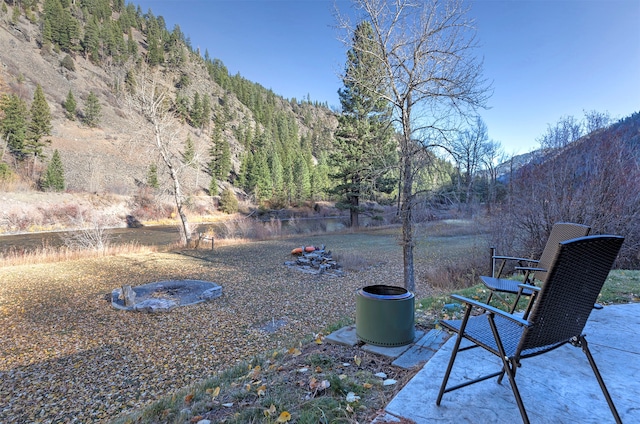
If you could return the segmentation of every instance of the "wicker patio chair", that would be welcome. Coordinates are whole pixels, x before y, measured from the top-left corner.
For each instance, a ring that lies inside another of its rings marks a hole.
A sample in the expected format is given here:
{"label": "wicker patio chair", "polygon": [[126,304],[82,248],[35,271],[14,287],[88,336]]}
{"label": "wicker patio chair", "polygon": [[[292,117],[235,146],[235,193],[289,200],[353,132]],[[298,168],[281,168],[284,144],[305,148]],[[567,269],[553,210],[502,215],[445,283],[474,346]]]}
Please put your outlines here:
{"label": "wicker patio chair", "polygon": [[[440,322],[443,326],[457,334],[455,344],[436,402],[440,406],[443,394],[497,376],[499,385],[506,373],[524,423],[530,423],[516,383],[516,371],[523,359],[546,353],[568,343],[581,349],[586,355],[617,424],[621,420],[589,349],[583,330],[595,302],[625,238],[617,236],[594,235],[561,242],[555,256],[551,262],[546,283],[540,288],[534,288],[538,293],[534,306],[527,320],[483,303],[456,295],[451,296],[467,306],[462,320],[447,320]],[[494,373],[450,387],[446,387],[458,352],[476,347],[481,347],[502,359],[502,369]],[[472,316],[473,307],[483,310],[483,314]],[[473,344],[460,348],[463,337]]]}
{"label": "wicker patio chair", "polygon": [[[591,228],[587,225],[565,222],[554,223],[544,249],[539,260],[497,255],[492,255],[492,276],[480,276],[482,283],[491,291],[485,303],[489,304],[494,294],[501,293],[515,294],[516,297],[511,306],[510,312],[514,312],[521,296],[531,296],[533,291],[527,287],[521,287],[523,283],[529,285],[544,284],[548,275],[547,270],[556,252],[561,241],[567,240],[588,235]],[[514,268],[523,273],[524,282],[503,278],[502,273],[508,261],[515,261],[519,265]],[[530,298],[525,314],[526,317],[532,305],[533,298]],[[496,263],[500,264],[496,272]]]}

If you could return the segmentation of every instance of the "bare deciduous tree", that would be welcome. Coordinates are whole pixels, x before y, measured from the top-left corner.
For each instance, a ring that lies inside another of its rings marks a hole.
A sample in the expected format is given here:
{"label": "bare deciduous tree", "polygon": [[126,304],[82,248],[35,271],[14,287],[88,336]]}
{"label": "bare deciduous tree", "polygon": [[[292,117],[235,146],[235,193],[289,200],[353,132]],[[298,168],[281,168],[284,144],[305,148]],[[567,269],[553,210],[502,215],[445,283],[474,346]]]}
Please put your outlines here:
{"label": "bare deciduous tree", "polygon": [[572,116],[564,116],[554,125],[548,125],[547,131],[538,140],[542,149],[552,149],[565,147],[582,137],[583,133],[583,128],[582,123]]}
{"label": "bare deciduous tree", "polygon": [[497,202],[498,174],[498,166],[508,160],[500,142],[493,140],[489,140],[483,161],[484,167],[488,177],[487,211],[491,214],[493,204]]}
{"label": "bare deciduous tree", "polygon": [[486,125],[480,117],[477,117],[473,125],[462,131],[458,136],[454,138],[451,144],[450,149],[459,170],[459,179],[464,186],[464,201],[468,206],[473,198],[473,185],[478,172],[483,163],[489,147],[489,139]]}
{"label": "bare deciduous tree", "polygon": [[172,111],[171,98],[166,88],[161,85],[162,78],[158,75],[158,71],[152,70],[142,63],[136,70],[135,83],[129,85],[125,90],[124,96],[127,105],[132,111],[131,118],[140,117],[145,121],[140,124],[141,132],[135,136],[139,142],[146,143],[159,153],[166,167],[173,186],[173,193],[176,207],[181,223],[181,235],[186,246],[190,244],[192,234],[185,211],[179,168],[183,166],[180,152],[182,145],[181,128]]}
{"label": "bare deciduous tree", "polygon": [[[424,150],[437,145],[455,129],[455,118],[485,104],[487,89],[481,76],[482,65],[474,55],[476,45],[473,24],[467,16],[468,8],[461,0],[352,0],[358,21],[368,21],[373,29],[374,47],[362,53],[376,57],[383,70],[379,80],[357,81],[393,105],[396,128],[400,135],[399,145],[401,168],[400,213],[402,224],[404,287],[412,292],[415,288],[413,254],[414,245],[413,222],[413,207],[416,201],[414,179],[420,167],[418,159]],[[350,45],[355,29],[346,15],[337,14],[338,26],[345,32],[343,40],[350,48],[367,48]]]}

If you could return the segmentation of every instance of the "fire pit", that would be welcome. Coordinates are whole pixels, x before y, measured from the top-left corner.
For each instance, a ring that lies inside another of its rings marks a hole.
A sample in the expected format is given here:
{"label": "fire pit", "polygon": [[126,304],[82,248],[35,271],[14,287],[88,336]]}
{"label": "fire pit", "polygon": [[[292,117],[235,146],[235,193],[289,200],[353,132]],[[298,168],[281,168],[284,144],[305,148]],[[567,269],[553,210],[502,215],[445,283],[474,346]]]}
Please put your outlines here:
{"label": "fire pit", "polygon": [[325,249],[324,244],[320,247],[310,246],[302,246],[292,250],[291,255],[296,256],[296,260],[292,261],[286,261],[284,264],[290,268],[293,268],[303,272],[318,275],[343,276],[342,267],[334,260],[330,251]]}
{"label": "fire pit", "polygon": [[171,280],[147,284],[134,287],[124,286],[113,290],[111,295],[112,305],[116,309],[154,313],[155,312],[168,312],[176,307],[194,304],[214,299],[222,295],[222,287],[212,282],[197,280]]}

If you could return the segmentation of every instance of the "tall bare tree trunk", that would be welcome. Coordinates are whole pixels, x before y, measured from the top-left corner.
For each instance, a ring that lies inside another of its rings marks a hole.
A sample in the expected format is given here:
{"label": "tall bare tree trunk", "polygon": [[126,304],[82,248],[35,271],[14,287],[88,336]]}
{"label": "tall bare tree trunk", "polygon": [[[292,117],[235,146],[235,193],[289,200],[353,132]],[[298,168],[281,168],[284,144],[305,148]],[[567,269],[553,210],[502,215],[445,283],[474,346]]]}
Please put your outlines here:
{"label": "tall bare tree trunk", "polygon": [[171,102],[166,91],[159,83],[159,77],[143,64],[136,71],[136,82],[125,93],[125,97],[130,107],[144,118],[146,124],[151,124],[153,134],[148,133],[148,125],[141,124],[143,134],[135,139],[141,139],[158,150],[166,166],[173,185],[173,191],[177,212],[180,218],[182,234],[182,242],[188,247],[191,243],[191,232],[184,206],[184,199],[179,173],[176,167],[181,165],[180,153],[181,140],[180,129],[176,119],[171,110]]}
{"label": "tall bare tree trunk", "polygon": [[183,242],[184,242],[185,246],[190,246],[191,242],[191,234],[189,222],[183,207],[183,196],[179,179],[162,139],[162,133],[159,125],[155,124],[154,129],[156,144],[166,165],[173,184],[174,192],[174,197],[177,211],[181,221]]}

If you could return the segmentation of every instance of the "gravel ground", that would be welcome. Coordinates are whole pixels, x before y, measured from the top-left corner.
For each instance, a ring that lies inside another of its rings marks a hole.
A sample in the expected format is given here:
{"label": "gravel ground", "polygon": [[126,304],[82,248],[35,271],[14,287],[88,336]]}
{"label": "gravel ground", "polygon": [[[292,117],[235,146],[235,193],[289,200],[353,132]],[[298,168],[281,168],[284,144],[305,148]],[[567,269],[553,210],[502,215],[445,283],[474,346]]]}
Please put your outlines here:
{"label": "gravel ground", "polygon": [[[401,249],[386,232],[372,232],[361,234],[332,235],[216,247],[214,252],[206,250],[131,255],[26,266],[4,267],[0,272],[0,423],[105,422],[121,413],[130,411],[254,355],[276,349],[293,347],[296,341],[313,334],[345,317],[353,319],[355,312],[355,291],[364,285],[375,284],[402,285]],[[211,302],[177,308],[166,314],[133,313],[112,308],[108,300],[112,289],[127,284],[134,286],[167,279],[197,279],[215,282],[223,287],[223,296]],[[344,277],[313,276],[284,266],[291,249],[302,244],[325,245],[346,262],[357,263],[358,271],[347,272]]]}

